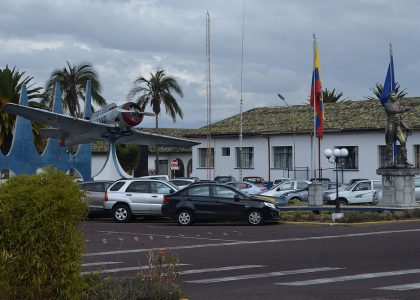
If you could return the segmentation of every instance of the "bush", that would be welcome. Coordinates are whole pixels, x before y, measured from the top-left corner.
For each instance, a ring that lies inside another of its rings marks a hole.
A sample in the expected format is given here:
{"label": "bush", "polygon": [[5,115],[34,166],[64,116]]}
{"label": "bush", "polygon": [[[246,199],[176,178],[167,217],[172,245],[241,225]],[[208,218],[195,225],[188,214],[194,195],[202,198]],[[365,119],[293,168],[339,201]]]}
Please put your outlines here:
{"label": "bush", "polygon": [[94,273],[86,277],[86,291],[83,298],[91,300],[110,299],[116,299],[137,300],[141,299],[154,300],[177,300],[181,298],[181,288],[175,283],[179,275],[176,269],[176,265],[179,259],[176,256],[168,254],[168,249],[163,250],[153,251],[148,253],[148,268],[144,269],[134,277],[120,278],[114,278],[110,277],[102,279]]}
{"label": "bush", "polygon": [[87,207],[81,200],[83,194],[71,177],[54,169],[49,168],[43,173],[32,175],[21,175],[12,178],[0,186],[0,284],[1,298],[10,299],[79,299],[83,288],[83,279],[80,273],[84,240],[77,227],[78,222],[87,216]]}

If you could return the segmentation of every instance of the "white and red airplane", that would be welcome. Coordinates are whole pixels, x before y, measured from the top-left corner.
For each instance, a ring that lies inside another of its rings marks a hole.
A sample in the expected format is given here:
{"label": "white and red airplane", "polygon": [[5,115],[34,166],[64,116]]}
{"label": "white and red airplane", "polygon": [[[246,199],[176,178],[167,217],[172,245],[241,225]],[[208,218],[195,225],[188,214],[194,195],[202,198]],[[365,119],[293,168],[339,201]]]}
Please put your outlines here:
{"label": "white and red airplane", "polygon": [[117,144],[158,145],[162,146],[190,147],[199,144],[188,139],[180,138],[145,132],[135,129],[143,120],[144,116],[155,116],[155,114],[142,111],[138,104],[133,102],[129,102],[119,106],[114,103],[109,104],[96,112],[88,119],[84,119],[65,115],[37,108],[11,103],[2,104],[1,110],[12,114],[21,116],[31,121],[42,124],[46,124],[51,127],[41,129],[41,135],[48,138],[58,139],[60,146],[66,147],[78,144],[85,144],[92,143],[99,140],[107,141],[111,141]]}

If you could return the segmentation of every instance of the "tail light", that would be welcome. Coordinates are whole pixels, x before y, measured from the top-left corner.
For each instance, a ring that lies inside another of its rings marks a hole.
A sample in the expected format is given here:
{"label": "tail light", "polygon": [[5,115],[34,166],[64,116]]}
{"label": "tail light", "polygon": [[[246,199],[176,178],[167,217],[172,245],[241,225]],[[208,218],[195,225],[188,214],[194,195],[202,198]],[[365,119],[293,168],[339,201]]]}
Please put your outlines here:
{"label": "tail light", "polygon": [[108,194],[106,190],[105,195],[105,202],[108,201]]}
{"label": "tail light", "polygon": [[165,205],[169,203],[170,201],[170,199],[168,195],[165,195],[163,199],[163,204]]}

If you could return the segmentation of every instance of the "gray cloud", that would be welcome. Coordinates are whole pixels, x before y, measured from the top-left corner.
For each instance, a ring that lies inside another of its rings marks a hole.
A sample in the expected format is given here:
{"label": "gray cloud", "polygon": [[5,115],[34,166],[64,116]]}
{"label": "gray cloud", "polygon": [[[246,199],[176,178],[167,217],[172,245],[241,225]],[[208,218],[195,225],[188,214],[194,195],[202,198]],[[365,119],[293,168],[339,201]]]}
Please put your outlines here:
{"label": "gray cloud", "polygon": [[[0,28],[0,54],[3,64],[15,65],[35,78],[43,86],[53,70],[64,67],[66,60],[73,63],[90,62],[98,72],[103,86],[103,94],[106,99],[120,103],[124,102],[135,78],[148,75],[160,66],[181,83],[185,95],[179,102],[183,109],[185,118],[174,123],[163,113],[160,124],[169,127],[199,127],[206,124],[206,96],[205,15],[208,10],[211,15],[212,88],[213,121],[239,113],[243,0],[230,1],[150,0],[146,1],[88,0],[63,1],[45,0],[32,1],[16,0],[0,1],[0,17],[5,25]],[[418,16],[420,5],[419,1],[373,0],[281,1],[269,0],[263,1],[245,0],[243,86],[244,110],[261,106],[283,105],[276,96],[279,91],[285,96],[290,104],[305,104],[309,93],[312,68],[312,33],[316,33],[319,46],[323,87],[335,88],[352,100],[362,100],[371,93],[369,89],[377,82],[383,83],[389,59],[388,43],[393,42],[396,79],[406,89],[409,96],[420,96],[420,88],[418,84],[420,62],[419,47],[420,22]],[[148,120],[142,125],[154,127],[153,120]]]}

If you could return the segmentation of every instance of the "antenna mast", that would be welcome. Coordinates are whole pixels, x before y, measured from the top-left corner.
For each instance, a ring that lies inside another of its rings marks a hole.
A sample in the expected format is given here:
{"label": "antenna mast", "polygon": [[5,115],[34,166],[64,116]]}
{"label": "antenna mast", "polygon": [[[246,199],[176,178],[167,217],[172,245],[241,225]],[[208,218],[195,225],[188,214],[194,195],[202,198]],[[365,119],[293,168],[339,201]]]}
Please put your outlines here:
{"label": "antenna mast", "polygon": [[207,11],[206,18],[206,55],[207,65],[206,63],[207,71],[207,151],[206,155],[207,161],[206,160],[207,174],[207,179],[210,180],[212,179],[212,168],[214,168],[213,161],[213,157],[211,145],[211,131],[210,127],[211,123],[211,87],[210,52],[210,15]]}

